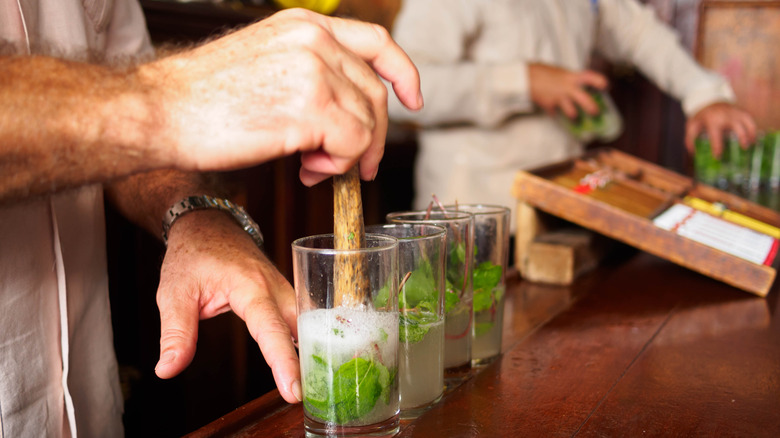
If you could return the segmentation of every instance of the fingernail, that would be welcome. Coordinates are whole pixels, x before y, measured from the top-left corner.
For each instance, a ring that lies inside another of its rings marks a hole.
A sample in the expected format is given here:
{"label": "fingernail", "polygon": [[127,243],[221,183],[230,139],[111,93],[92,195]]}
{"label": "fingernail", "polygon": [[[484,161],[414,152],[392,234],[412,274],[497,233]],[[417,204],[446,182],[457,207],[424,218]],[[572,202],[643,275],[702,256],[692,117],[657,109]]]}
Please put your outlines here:
{"label": "fingernail", "polygon": [[155,370],[162,366],[166,365],[174,361],[176,355],[175,351],[169,350],[162,354],[155,368]]}
{"label": "fingernail", "polygon": [[424,105],[424,101],[423,96],[421,91],[419,91],[417,97],[417,102],[418,108],[422,108]]}
{"label": "fingernail", "polygon": [[301,384],[299,380],[295,380],[292,384],[291,387],[291,391],[296,399],[300,402],[302,401],[302,393]]}

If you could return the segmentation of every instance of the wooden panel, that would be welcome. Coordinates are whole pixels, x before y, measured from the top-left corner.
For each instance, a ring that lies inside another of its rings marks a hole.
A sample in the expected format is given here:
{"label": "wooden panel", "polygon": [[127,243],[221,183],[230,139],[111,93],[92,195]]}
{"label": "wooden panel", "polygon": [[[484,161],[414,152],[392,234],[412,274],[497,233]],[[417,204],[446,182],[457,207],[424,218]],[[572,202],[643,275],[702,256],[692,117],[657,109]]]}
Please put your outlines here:
{"label": "wooden panel", "polygon": [[777,104],[780,99],[780,59],[777,55],[780,44],[780,1],[710,1],[702,2],[701,7],[696,53],[697,57],[703,65],[719,72],[729,79],[736,94],[738,102],[754,116],[759,127],[763,129],[780,129],[780,108]]}

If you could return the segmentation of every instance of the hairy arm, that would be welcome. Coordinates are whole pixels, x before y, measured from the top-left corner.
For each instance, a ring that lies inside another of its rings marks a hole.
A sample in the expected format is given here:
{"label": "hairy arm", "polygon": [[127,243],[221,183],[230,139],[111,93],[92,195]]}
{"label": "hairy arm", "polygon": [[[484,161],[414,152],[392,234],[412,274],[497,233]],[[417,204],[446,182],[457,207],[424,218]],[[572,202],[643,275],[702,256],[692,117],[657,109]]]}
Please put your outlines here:
{"label": "hairy arm", "polygon": [[174,157],[155,140],[163,119],[152,99],[149,86],[141,81],[134,70],[122,71],[98,65],[68,61],[42,56],[9,56],[0,58],[0,129],[0,204],[91,183],[107,181],[139,172],[171,166]]}
{"label": "hairy arm", "polygon": [[198,47],[167,56],[126,70],[41,56],[0,57],[0,183],[0,202],[9,202],[89,183],[104,182],[146,171],[169,168],[191,171],[218,171],[246,167],[297,152],[302,153],[301,180],[309,186],[349,169],[360,161],[362,178],[373,179],[383,154],[387,120],[387,91],[376,75],[391,81],[401,101],[411,108],[422,107],[417,69],[381,26],[327,17],[301,10],[288,10]]}

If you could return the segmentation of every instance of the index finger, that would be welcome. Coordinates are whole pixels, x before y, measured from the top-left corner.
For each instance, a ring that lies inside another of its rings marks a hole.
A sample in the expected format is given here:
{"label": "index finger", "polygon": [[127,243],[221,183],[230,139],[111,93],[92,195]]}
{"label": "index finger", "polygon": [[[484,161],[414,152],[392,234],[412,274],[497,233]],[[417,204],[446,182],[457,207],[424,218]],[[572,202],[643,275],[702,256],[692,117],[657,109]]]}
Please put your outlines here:
{"label": "index finger", "polygon": [[602,110],[596,101],[593,96],[582,88],[578,88],[573,91],[571,95],[571,99],[581,108],[587,113],[593,115],[597,115]]}
{"label": "index finger", "polygon": [[720,159],[723,149],[723,132],[716,126],[709,124],[706,128],[707,133],[710,139],[713,157]]}
{"label": "index finger", "polygon": [[317,16],[321,25],[327,28],[334,36],[336,40],[371,66],[380,76],[393,84],[393,88],[400,101],[410,109],[415,110],[421,109],[423,105],[423,100],[420,87],[420,77],[417,69],[409,57],[391,37],[388,31],[380,25],[353,20],[321,16]]}
{"label": "index finger", "polygon": [[234,306],[234,313],[244,320],[252,337],[258,345],[269,367],[270,367],[281,396],[291,404],[301,400],[300,372],[298,358],[292,340],[292,330],[289,322],[285,321],[277,304],[268,298],[260,298],[256,297],[247,302]]}
{"label": "index finger", "polygon": [[585,70],[581,72],[580,71],[578,80],[581,85],[589,86],[595,88],[599,90],[604,90],[608,87],[609,83],[607,77],[600,73],[592,70]]}

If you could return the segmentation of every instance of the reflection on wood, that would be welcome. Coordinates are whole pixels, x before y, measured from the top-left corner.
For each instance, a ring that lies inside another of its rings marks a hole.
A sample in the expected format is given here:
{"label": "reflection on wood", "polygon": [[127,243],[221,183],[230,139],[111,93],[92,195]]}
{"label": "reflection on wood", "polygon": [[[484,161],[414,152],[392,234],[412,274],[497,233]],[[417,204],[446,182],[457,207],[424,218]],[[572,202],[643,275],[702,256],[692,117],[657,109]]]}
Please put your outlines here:
{"label": "reflection on wood", "polygon": [[681,309],[675,312],[671,321],[674,325],[674,329],[658,340],[658,345],[675,345],[682,346],[695,343],[704,339],[717,338],[741,331],[748,330],[766,330],[772,321],[767,300],[762,298],[748,298],[746,299],[738,299]]}

